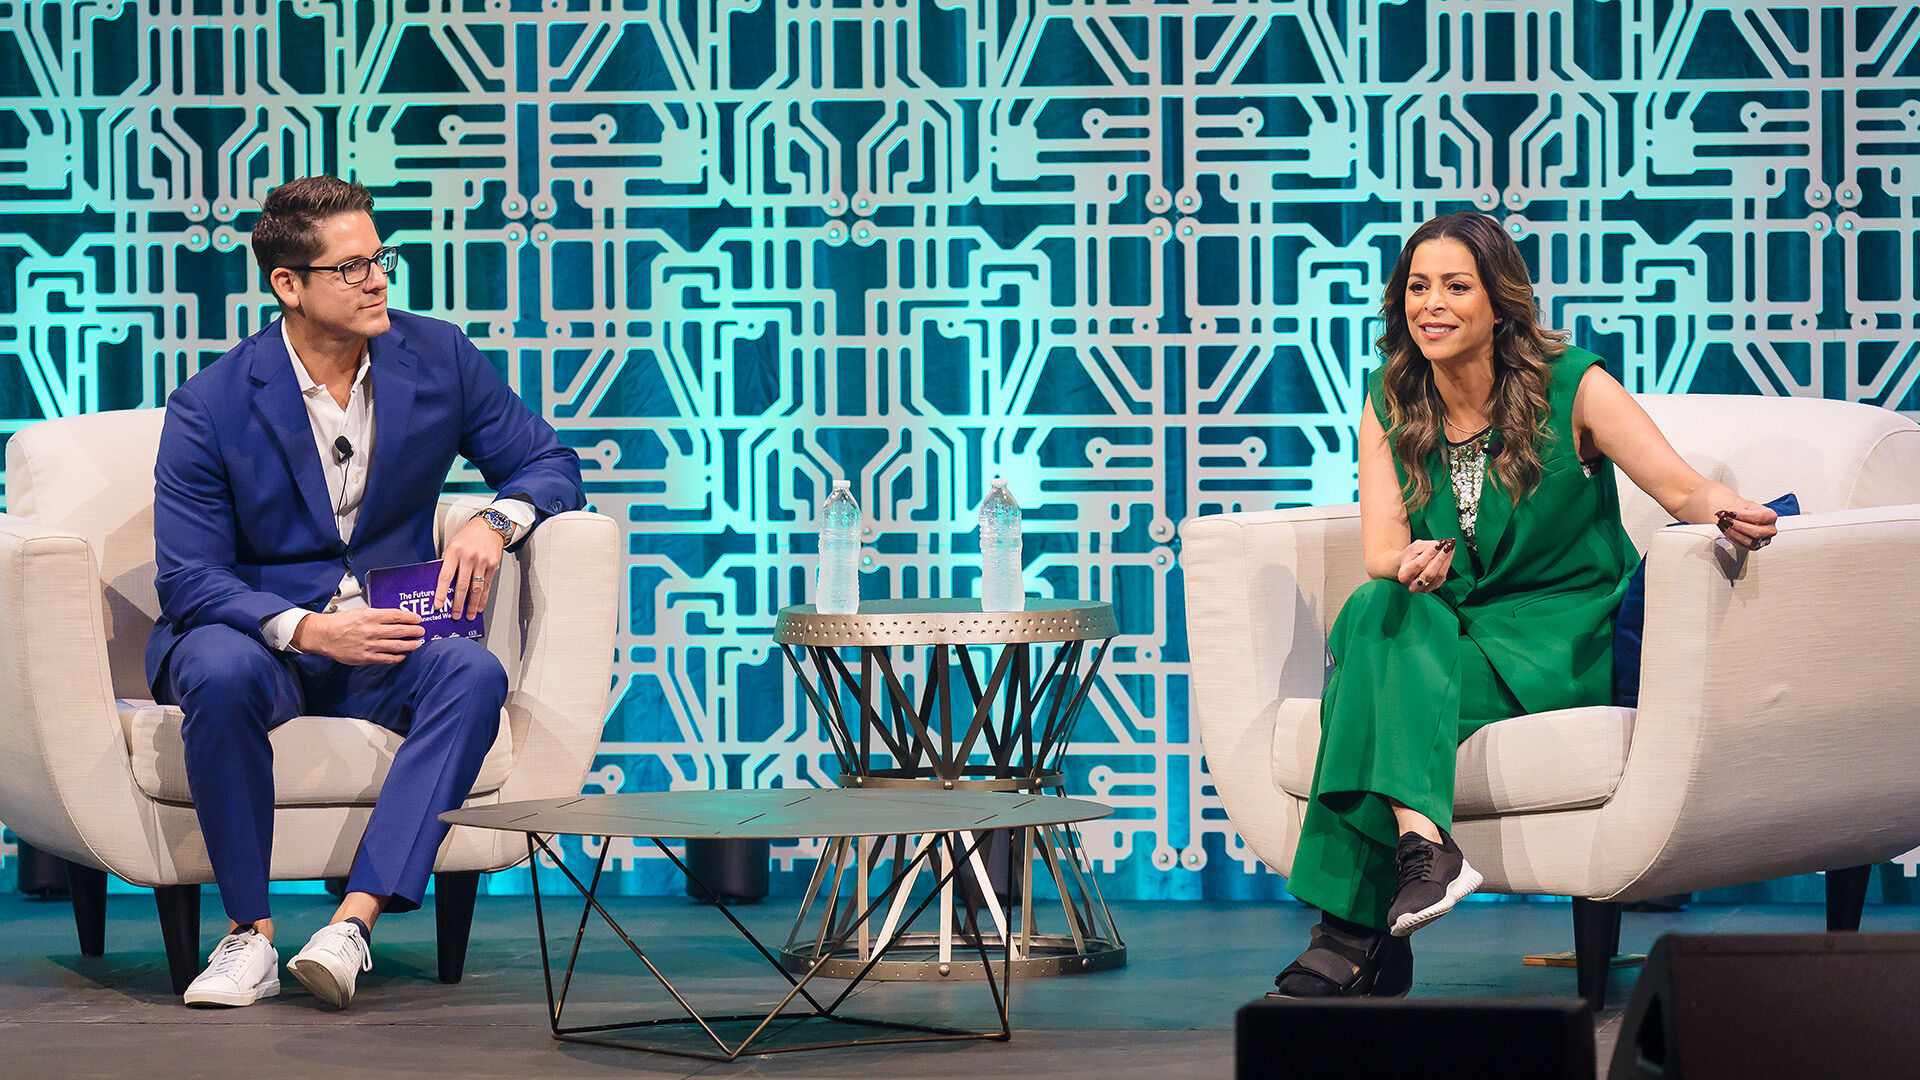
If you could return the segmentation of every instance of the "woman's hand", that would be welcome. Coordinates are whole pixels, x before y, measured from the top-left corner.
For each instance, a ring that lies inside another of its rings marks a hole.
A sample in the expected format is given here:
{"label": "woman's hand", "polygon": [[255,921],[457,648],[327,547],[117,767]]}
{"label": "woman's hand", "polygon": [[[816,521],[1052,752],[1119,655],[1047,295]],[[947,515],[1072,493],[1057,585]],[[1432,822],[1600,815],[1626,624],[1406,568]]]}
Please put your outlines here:
{"label": "woman's hand", "polygon": [[1415,593],[1435,591],[1447,580],[1456,543],[1451,537],[1439,541],[1417,540],[1408,545],[1401,554],[1397,579]]}
{"label": "woman's hand", "polygon": [[1716,523],[1728,541],[1749,550],[1757,550],[1767,545],[1777,533],[1777,513],[1763,505],[1733,495],[1730,499],[1723,498],[1714,508]]}

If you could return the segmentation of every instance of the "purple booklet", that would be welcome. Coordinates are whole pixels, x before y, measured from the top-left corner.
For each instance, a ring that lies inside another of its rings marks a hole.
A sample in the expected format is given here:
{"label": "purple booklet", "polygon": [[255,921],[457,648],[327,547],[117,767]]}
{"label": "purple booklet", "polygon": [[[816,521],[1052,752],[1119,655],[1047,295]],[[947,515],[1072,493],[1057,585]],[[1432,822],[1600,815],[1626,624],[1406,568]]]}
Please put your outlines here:
{"label": "purple booklet", "polygon": [[435,590],[442,567],[441,559],[427,562],[376,569],[368,573],[366,583],[368,604],[378,608],[396,608],[413,612],[421,617],[426,642],[451,637],[481,638],[484,632],[484,614],[468,619],[458,618],[449,610],[436,611],[433,607]]}

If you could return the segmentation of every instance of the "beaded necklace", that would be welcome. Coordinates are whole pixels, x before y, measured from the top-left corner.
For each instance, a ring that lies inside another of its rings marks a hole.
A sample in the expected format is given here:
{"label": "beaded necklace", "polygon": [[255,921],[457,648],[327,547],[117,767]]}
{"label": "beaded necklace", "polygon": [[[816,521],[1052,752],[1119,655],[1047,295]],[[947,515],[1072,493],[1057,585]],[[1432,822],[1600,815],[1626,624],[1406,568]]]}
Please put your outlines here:
{"label": "beaded necklace", "polygon": [[1490,425],[1458,442],[1447,440],[1445,453],[1459,515],[1461,531],[1470,549],[1474,549],[1478,506],[1485,478],[1492,430]]}

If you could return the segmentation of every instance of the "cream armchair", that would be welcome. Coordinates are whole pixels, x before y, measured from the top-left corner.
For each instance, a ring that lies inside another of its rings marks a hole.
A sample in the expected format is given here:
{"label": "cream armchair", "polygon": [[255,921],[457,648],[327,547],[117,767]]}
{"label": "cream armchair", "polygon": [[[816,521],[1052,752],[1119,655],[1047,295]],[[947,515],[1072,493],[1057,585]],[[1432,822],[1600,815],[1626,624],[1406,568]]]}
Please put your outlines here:
{"label": "cream armchair", "polygon": [[[143,648],[158,611],[152,531],[153,475],[163,409],[91,414],[30,425],[7,445],[8,514],[0,515],[0,819],[31,845],[68,861],[83,954],[103,951],[106,874],[155,889],[174,989],[180,992],[198,971],[200,885],[213,880],[185,779],[178,709],[153,704],[142,666]],[[487,617],[488,647],[503,660],[511,683],[499,737],[486,759],[467,805],[578,794],[596,751],[610,687],[618,588],[619,537],[615,523],[602,515],[575,511],[547,519],[502,570]],[[273,875],[280,880],[345,877],[399,739],[383,728],[352,718],[299,717],[274,730],[276,802]],[[525,855],[504,833],[455,828],[436,861],[435,904],[443,981],[460,979],[479,873],[507,868]],[[439,541],[485,503],[475,496],[442,498]]]}
{"label": "cream armchair", "polygon": [[[1794,491],[1805,516],[1783,519],[1778,541],[1753,557],[1729,558],[1710,526],[1662,528],[1671,518],[1622,476],[1623,519],[1648,564],[1640,709],[1594,707],[1518,717],[1477,731],[1459,750],[1454,836],[1491,891],[1573,896],[1579,992],[1599,1007],[1618,930],[1620,902],[1813,871],[1829,870],[1829,919],[1834,928],[1857,928],[1869,866],[1920,845],[1920,580],[1910,566],[1920,535],[1920,428],[1898,414],[1864,405],[1807,399],[1699,395],[1639,398],[1674,446],[1701,472],[1761,501]],[[1218,797],[1251,852],[1282,875],[1290,873],[1317,752],[1327,630],[1346,598],[1364,581],[1357,506],[1197,516],[1181,526],[1193,706]]]}

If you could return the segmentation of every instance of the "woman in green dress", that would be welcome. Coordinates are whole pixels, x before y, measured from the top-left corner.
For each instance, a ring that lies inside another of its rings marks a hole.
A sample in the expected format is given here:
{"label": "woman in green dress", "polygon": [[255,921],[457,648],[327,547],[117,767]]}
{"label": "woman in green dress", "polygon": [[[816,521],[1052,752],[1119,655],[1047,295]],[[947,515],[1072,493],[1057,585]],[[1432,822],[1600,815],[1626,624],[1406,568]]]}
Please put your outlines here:
{"label": "woman in green dress", "polygon": [[1506,231],[1486,215],[1464,212],[1434,218],[1415,231],[1400,255],[1382,300],[1381,369],[1372,373],[1359,421],[1359,504],[1367,582],[1347,601],[1328,636],[1334,664],[1322,703],[1320,755],[1288,889],[1324,913],[1307,950],[1275,979],[1279,996],[1394,996],[1413,982],[1409,933],[1447,911],[1482,881],[1450,838],[1457,744],[1480,727],[1514,715],[1610,703],[1613,617],[1637,556],[1621,525],[1614,465],[1682,522],[1718,523],[1731,542],[1756,550],[1773,538],[1775,514],[1690,469],[1596,355],[1564,344],[1565,335],[1540,327],[1527,266]]}

